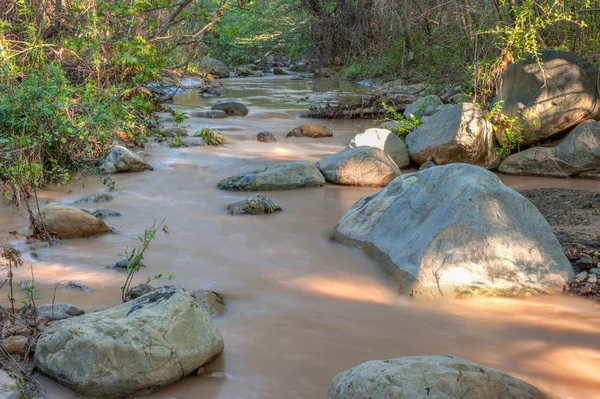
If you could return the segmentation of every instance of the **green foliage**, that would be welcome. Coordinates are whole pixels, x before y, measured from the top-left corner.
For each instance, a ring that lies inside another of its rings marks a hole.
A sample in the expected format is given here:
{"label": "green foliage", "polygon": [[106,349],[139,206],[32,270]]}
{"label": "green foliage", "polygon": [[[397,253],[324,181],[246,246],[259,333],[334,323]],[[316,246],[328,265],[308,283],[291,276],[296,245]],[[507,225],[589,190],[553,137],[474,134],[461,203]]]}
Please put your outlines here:
{"label": "green foliage", "polygon": [[202,137],[205,144],[211,146],[217,146],[225,144],[227,141],[225,136],[221,133],[217,131],[212,130],[204,126],[200,131],[194,134],[194,137]]}
{"label": "green foliage", "polygon": [[487,114],[486,118],[491,122],[497,134],[499,133],[504,137],[499,142],[500,146],[497,150],[499,154],[506,156],[510,155],[514,150],[518,150],[520,145],[523,141],[522,135],[521,133],[524,125],[518,121],[516,117],[509,118],[504,114],[502,112],[502,101],[500,101],[495,103],[491,109]]}
{"label": "green foliage", "polygon": [[44,70],[31,68],[23,78],[14,77],[0,85],[0,178],[14,183],[18,180],[25,185],[39,186],[49,182],[69,183],[72,170],[92,170],[96,160],[117,140],[141,140],[145,137],[148,123],[152,117],[153,102],[141,95],[120,87],[99,88],[90,83],[84,86],[75,86],[67,80],[61,67],[52,61]]}
{"label": "green foliage", "polygon": [[391,119],[400,123],[391,131],[399,137],[404,140],[407,135],[411,132],[415,130],[422,125],[422,118],[423,110],[426,108],[427,104],[426,104],[419,109],[416,116],[412,114],[407,118],[405,117],[388,104],[382,103],[383,108],[387,112]]}
{"label": "green foliage", "polygon": [[179,136],[177,135],[175,136],[174,136],[172,140],[169,144],[170,147],[173,148],[179,148],[183,146],[183,144]]}
{"label": "green foliage", "polygon": [[[164,220],[158,225],[156,225],[156,221],[150,228],[145,229],[143,236],[137,237],[141,244],[140,246],[131,250],[131,252],[127,247],[122,255],[127,259],[127,266],[125,272],[126,278],[124,284],[121,288],[122,294],[122,301],[126,303],[126,295],[130,288],[135,274],[141,270],[139,269],[143,266],[144,254],[149,248],[151,242],[155,240],[155,233],[162,228],[162,231],[166,234],[170,233],[168,227],[164,224],[165,220]],[[161,278],[162,274],[154,276],[156,278]],[[173,279],[176,276],[170,275],[169,280]],[[148,283],[151,280],[147,280]]]}

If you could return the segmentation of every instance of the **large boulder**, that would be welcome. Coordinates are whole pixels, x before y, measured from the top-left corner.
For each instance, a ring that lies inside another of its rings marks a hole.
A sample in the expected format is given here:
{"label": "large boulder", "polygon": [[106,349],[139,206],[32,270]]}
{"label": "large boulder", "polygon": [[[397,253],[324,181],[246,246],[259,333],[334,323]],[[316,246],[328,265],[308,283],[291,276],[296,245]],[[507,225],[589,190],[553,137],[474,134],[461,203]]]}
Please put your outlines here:
{"label": "large boulder", "polygon": [[399,168],[409,167],[410,159],[406,145],[401,139],[386,128],[372,128],[366,130],[362,133],[357,134],[348,145],[349,148],[354,148],[363,146],[380,148],[388,155],[389,155]]}
{"label": "large boulder", "polygon": [[497,145],[492,126],[483,113],[477,106],[471,103],[465,103],[443,110],[438,111],[414,131],[408,134],[406,141],[410,157],[420,165],[426,162],[428,158],[433,157],[433,161],[439,165],[454,163],[468,163],[491,169],[497,167],[501,159],[500,155],[496,149]]}
{"label": "large boulder", "polygon": [[553,177],[576,177],[594,179],[600,179],[600,122],[586,121],[577,127],[562,141],[554,147],[535,147],[519,152],[508,157],[503,161],[499,168],[502,173],[517,175],[544,176]]}
{"label": "large boulder", "polygon": [[218,184],[218,188],[225,190],[238,191],[256,191],[283,190],[324,186],[326,182],[323,176],[317,167],[312,163],[305,161],[296,161],[282,164],[275,165],[240,175],[227,178],[223,180]]}
{"label": "large boulder", "polygon": [[[531,54],[519,61],[508,66],[501,78],[498,95],[495,101],[501,101],[502,112],[509,118],[516,117],[524,126],[521,132],[523,144],[528,145],[539,143],[548,139],[559,133],[588,119],[600,119],[600,100],[598,68],[584,58],[563,51],[549,50],[540,50],[538,58]],[[500,129],[496,134],[503,135]]]}
{"label": "large boulder", "polygon": [[434,114],[440,105],[441,106],[443,104],[441,99],[434,95],[430,95],[421,98],[414,102],[409,105],[404,111],[403,116],[408,119],[412,116],[416,118],[420,118],[424,116],[430,116]]}
{"label": "large boulder", "polygon": [[212,110],[224,111],[228,116],[246,116],[249,112],[247,107],[243,104],[239,102],[233,101],[227,101],[225,102],[221,102],[214,105],[211,109]]}
{"label": "large boulder", "polygon": [[399,292],[421,300],[440,297],[493,296],[499,295],[510,296],[560,291],[565,283],[573,277],[573,270],[551,228],[535,206],[520,194],[504,185],[496,175],[482,168],[466,164],[452,164],[432,168],[396,178],[383,190],[361,199],[344,215],[335,228],[333,237],[336,241],[363,248],[366,253],[382,264],[399,288]]}
{"label": "large boulder", "polygon": [[212,75],[218,78],[225,78],[229,77],[229,71],[227,67],[223,63],[213,58],[207,57],[199,61],[198,68],[199,73],[207,75]]}
{"label": "large boulder", "polygon": [[356,186],[377,187],[385,186],[391,181],[401,174],[400,170],[392,159],[381,148],[361,146],[354,148],[347,148],[340,152],[323,157],[316,165],[328,181],[337,184]]}
{"label": "large boulder", "polygon": [[72,238],[90,236],[111,232],[111,229],[101,220],[83,211],[69,206],[51,203],[42,208],[40,214],[42,220],[45,225],[48,232],[55,235],[59,238]]}
{"label": "large boulder", "polygon": [[165,286],[152,291],[134,300],[104,311],[96,312],[73,318],[57,321],[48,328],[38,341],[35,356],[35,364],[40,372],[64,386],[86,397],[120,398],[152,392],[175,382],[192,373],[221,354],[224,348],[223,339],[212,318],[195,293],[171,286]]}
{"label": "large boulder", "polygon": [[455,398],[470,399],[549,399],[553,398],[535,387],[523,381],[494,369],[453,356],[417,356],[393,359],[370,361],[338,374],[329,385],[328,399],[362,399],[366,398],[389,399],[451,399]]}
{"label": "large boulder", "polygon": [[304,124],[295,128],[287,134],[287,137],[301,137],[320,138],[329,137],[333,136],[333,132],[328,128],[324,126],[312,124]]}
{"label": "large boulder", "polygon": [[20,389],[18,384],[16,380],[10,376],[4,370],[0,370],[0,399],[20,399],[24,397],[23,391]]}
{"label": "large boulder", "polygon": [[99,172],[104,173],[135,172],[139,172],[147,170],[153,170],[153,167],[136,154],[124,147],[120,146],[114,146],[105,155],[99,166]]}

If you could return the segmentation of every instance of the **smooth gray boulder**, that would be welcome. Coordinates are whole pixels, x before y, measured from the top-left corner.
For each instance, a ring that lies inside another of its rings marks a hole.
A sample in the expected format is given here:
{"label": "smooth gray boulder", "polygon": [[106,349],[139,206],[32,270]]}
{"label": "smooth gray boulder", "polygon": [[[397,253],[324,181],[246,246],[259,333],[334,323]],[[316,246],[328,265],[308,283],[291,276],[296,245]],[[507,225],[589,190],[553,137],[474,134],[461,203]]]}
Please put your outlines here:
{"label": "smooth gray boulder", "polygon": [[99,166],[100,173],[138,172],[149,170],[153,170],[153,167],[149,165],[146,161],[126,148],[121,146],[114,146],[105,155]]}
{"label": "smooth gray boulder", "polygon": [[83,211],[69,206],[52,203],[45,205],[41,210],[40,215],[46,227],[47,231],[59,238],[71,238],[92,236],[111,232],[111,229],[101,220]]}
{"label": "smooth gray boulder", "polygon": [[209,313],[195,293],[171,286],[163,286],[136,299],[107,310],[58,321],[48,327],[37,343],[35,358],[35,365],[41,373],[62,385],[84,396],[110,398],[121,398],[152,392],[175,382],[192,373],[221,354],[224,347],[222,336]]}
{"label": "smooth gray boulder", "polygon": [[70,304],[44,304],[37,307],[37,317],[39,318],[51,320],[59,320],[66,319],[72,317],[83,315],[85,312],[81,310]]}
{"label": "smooth gray boulder", "polygon": [[452,164],[432,168],[396,178],[385,188],[358,201],[342,218],[334,229],[333,240],[361,248],[384,267],[398,287],[401,294],[407,294],[417,299],[429,299],[438,297],[513,296],[561,291],[564,284],[573,279],[573,270],[550,226],[535,206],[520,194],[504,185],[496,175],[480,167],[466,164]]}
{"label": "smooth gray boulder", "polygon": [[224,64],[217,60],[209,57],[206,57],[199,61],[198,68],[199,73],[208,75],[212,75],[218,78],[225,78],[229,77],[229,69]]}
{"label": "smooth gray boulder", "polygon": [[354,148],[347,148],[340,152],[323,157],[316,165],[323,174],[328,182],[344,185],[372,187],[382,187],[387,185],[391,181],[401,174],[400,170],[392,159],[381,148],[361,146]]}
{"label": "smooth gray boulder", "polygon": [[227,113],[225,111],[221,110],[202,110],[200,111],[194,111],[190,113],[191,118],[192,117],[201,118],[220,119],[225,118],[227,117]]}
{"label": "smooth gray boulder", "polygon": [[534,147],[511,155],[504,160],[498,169],[503,173],[514,175],[542,176],[563,178],[574,177],[593,179],[600,179],[600,122],[586,121],[575,128],[567,137],[554,147]]}
{"label": "smooth gray boulder", "polygon": [[10,376],[4,370],[0,370],[0,399],[20,399],[24,397],[23,391],[20,389],[18,384],[16,380]]}
{"label": "smooth gray boulder", "polygon": [[216,104],[211,107],[211,110],[224,111],[227,116],[246,116],[249,112],[247,107],[243,104],[239,102],[233,101],[227,101],[225,102],[221,102]]}
{"label": "smooth gray boulder", "polygon": [[275,204],[270,198],[262,194],[254,194],[246,199],[229,205],[227,207],[228,213],[234,215],[241,215],[248,214],[252,215],[269,214],[281,211],[282,209],[279,205]]}
{"label": "smooth gray boulder", "polygon": [[254,171],[224,179],[218,185],[219,189],[235,191],[255,191],[284,190],[325,186],[326,182],[322,174],[314,164],[306,161],[297,161],[275,165]]}
{"label": "smooth gray boulder", "polygon": [[496,149],[497,145],[492,126],[481,109],[471,103],[464,103],[447,109],[438,111],[415,130],[407,135],[406,142],[410,157],[420,165],[426,162],[428,158],[433,157],[433,161],[439,165],[454,163],[467,163],[477,165],[489,169],[497,167],[502,158]]}
{"label": "smooth gray boulder", "polygon": [[[521,133],[524,145],[540,143],[569,128],[589,119],[600,119],[600,97],[598,68],[586,59],[567,52],[546,49],[539,51],[539,59],[532,54],[528,55],[521,60],[508,66],[501,76],[498,94],[495,101],[502,101],[501,110],[509,118],[516,117],[524,126]],[[502,141],[503,131],[498,131],[498,140]]]}
{"label": "smooth gray boulder", "polygon": [[348,145],[349,148],[354,148],[363,146],[380,148],[393,160],[398,168],[403,168],[410,165],[410,159],[406,145],[400,138],[387,129],[381,128],[372,128],[366,130],[362,133],[357,134]]}
{"label": "smooth gray boulder", "polygon": [[328,127],[319,125],[311,124],[304,124],[295,128],[288,133],[286,137],[303,137],[318,138],[333,137],[333,132]]}
{"label": "smooth gray boulder", "polygon": [[417,356],[392,359],[370,361],[338,374],[329,385],[328,399],[363,399],[367,398],[380,399],[486,399],[552,399],[553,397],[544,393],[532,385],[502,372],[476,363],[452,356]]}
{"label": "smooth gray boulder", "polygon": [[403,113],[403,116],[408,119],[410,119],[411,115],[418,119],[424,116],[430,116],[435,113],[439,106],[443,105],[442,100],[438,97],[434,95],[429,95],[419,99],[408,106]]}

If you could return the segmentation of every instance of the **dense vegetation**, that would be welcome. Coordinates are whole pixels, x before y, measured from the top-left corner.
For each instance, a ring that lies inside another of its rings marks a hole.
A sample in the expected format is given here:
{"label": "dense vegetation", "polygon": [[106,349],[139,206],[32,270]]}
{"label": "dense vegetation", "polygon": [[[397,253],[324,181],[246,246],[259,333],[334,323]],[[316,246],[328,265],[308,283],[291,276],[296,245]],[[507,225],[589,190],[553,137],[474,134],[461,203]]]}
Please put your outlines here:
{"label": "dense vegetation", "polygon": [[295,69],[331,68],[344,78],[357,79],[378,77],[436,84],[458,82],[480,102],[485,104],[494,91],[498,75],[508,63],[546,46],[563,49],[600,61],[600,2],[591,0],[260,0],[249,1],[237,0],[7,0],[0,4],[0,182],[15,196],[22,194],[30,187],[52,181],[68,182],[74,171],[90,171],[99,156],[115,142],[141,143],[155,125],[152,115],[157,103],[144,85],[176,70],[195,71],[198,60],[207,54],[233,66],[254,63],[265,65],[290,62]]}

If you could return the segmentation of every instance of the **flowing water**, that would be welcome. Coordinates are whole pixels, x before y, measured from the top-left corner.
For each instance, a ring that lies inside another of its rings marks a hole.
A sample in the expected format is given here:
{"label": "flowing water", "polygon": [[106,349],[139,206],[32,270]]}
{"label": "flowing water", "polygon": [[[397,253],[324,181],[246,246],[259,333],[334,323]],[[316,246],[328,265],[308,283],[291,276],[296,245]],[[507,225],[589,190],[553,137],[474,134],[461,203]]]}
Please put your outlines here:
{"label": "flowing water", "polygon": [[[61,281],[78,281],[92,288],[88,293],[70,290],[61,285],[56,290],[56,303],[72,303],[88,312],[119,304],[123,274],[103,267],[121,259],[116,255],[137,244],[137,237],[156,220],[166,219],[170,235],[159,234],[146,257],[146,265],[135,282],[159,273],[176,275],[173,283],[189,289],[210,289],[223,294],[227,303],[226,315],[216,321],[225,339],[225,354],[206,367],[205,375],[191,377],[146,398],[261,399],[300,398],[326,398],[329,381],[338,373],[364,361],[414,355],[441,354],[455,355],[505,371],[564,398],[600,398],[600,305],[563,295],[510,299],[449,300],[419,304],[399,296],[376,264],[359,252],[330,241],[331,228],[354,202],[374,189],[333,186],[322,188],[268,193],[285,211],[260,217],[226,215],[225,206],[247,195],[215,189],[222,178],[279,162],[300,159],[316,161],[324,155],[339,151],[356,131],[373,126],[373,121],[322,121],[334,130],[333,139],[284,138],[288,130],[307,121],[298,117],[308,106],[299,101],[306,97],[333,98],[343,93],[358,94],[368,89],[357,87],[336,88],[332,82],[295,81],[287,76],[223,80],[222,98],[204,99],[189,91],[176,99],[177,109],[190,111],[226,98],[238,99],[249,105],[249,117],[215,120],[189,119],[184,123],[192,133],[204,126],[219,128],[231,137],[231,146],[173,149],[155,144],[145,151],[156,171],[117,175],[113,202],[81,206],[88,209],[104,207],[120,211],[124,216],[106,220],[121,233],[94,238],[62,240],[60,247],[31,251],[22,240],[10,240],[8,230],[26,231],[27,219],[4,201],[0,205],[0,242],[10,241],[25,253],[26,265],[33,264],[40,303],[51,303],[55,284]],[[107,189],[90,178],[67,187],[53,187],[40,193],[41,201],[70,202]],[[544,187],[564,187],[600,190],[600,181],[502,177],[505,183],[517,189]],[[44,378],[40,378],[52,398],[78,397]],[[274,133],[279,142],[266,144],[255,141],[256,133],[264,128]],[[29,268],[19,269],[16,280],[29,278]]]}

